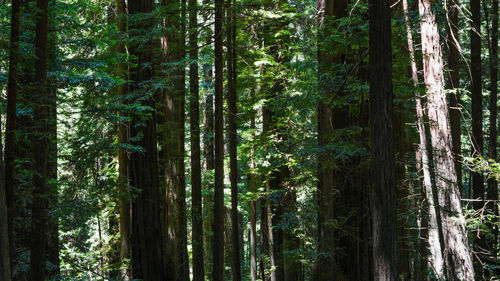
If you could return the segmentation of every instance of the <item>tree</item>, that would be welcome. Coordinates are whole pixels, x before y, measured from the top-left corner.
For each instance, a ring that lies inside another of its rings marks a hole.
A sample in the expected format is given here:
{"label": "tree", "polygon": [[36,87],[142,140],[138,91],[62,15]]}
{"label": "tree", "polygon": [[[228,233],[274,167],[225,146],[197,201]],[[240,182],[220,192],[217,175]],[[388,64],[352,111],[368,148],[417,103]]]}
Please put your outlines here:
{"label": "tree", "polygon": [[420,164],[423,176],[422,185],[424,190],[423,192],[425,196],[427,211],[427,217],[423,219],[427,220],[427,243],[430,254],[425,262],[432,265],[431,269],[438,278],[442,278],[444,269],[444,264],[439,233],[438,217],[433,194],[433,188],[431,176],[431,169],[429,153],[427,147],[428,147],[427,132],[424,120],[424,112],[422,104],[422,99],[417,88],[419,83],[417,66],[414,53],[413,38],[411,30],[407,0],[403,0],[403,7],[407,33],[407,38],[411,67],[412,81],[415,88],[415,99],[417,122],[417,129],[419,136],[418,155],[420,155]]}
{"label": "tree", "polygon": [[190,114],[191,170],[192,202],[192,230],[193,252],[193,281],[201,281],[205,279],[204,273],[203,238],[203,232],[202,193],[200,149],[200,123],[199,119],[200,115],[199,106],[198,53],[198,40],[197,21],[198,9],[197,0],[189,0],[189,49],[190,47],[189,57],[191,62],[190,67]]}
{"label": "tree", "polygon": [[38,280],[45,280],[46,268],[47,218],[48,191],[47,187],[48,171],[47,167],[48,149],[48,136],[47,127],[48,111],[47,100],[49,97],[47,79],[48,17],[48,0],[37,0],[37,10],[35,14],[36,20],[35,47],[35,76],[32,91],[38,91],[35,97],[34,114],[35,125],[34,142],[34,162],[35,172],[33,176],[33,191],[31,241],[31,278],[33,281]]}
{"label": "tree", "polygon": [[[123,264],[131,258],[130,225],[130,196],[128,180],[128,159],[125,147],[128,141],[127,136],[127,126],[126,122],[122,121],[118,124],[118,140],[119,144],[118,151],[118,180],[119,202],[120,251],[120,263]],[[117,25],[120,36],[117,45],[117,52],[123,56],[125,53],[124,35],[127,31],[126,24],[126,2],[122,0],[116,0],[117,20]],[[127,85],[125,82],[117,87],[117,93],[122,104],[125,105],[127,90]],[[119,77],[125,80],[127,79],[127,65],[121,61],[118,61],[117,70]],[[121,275],[124,281],[130,280],[130,270],[129,266],[124,266],[121,271]],[[126,118],[125,110],[121,109],[121,116]]]}
{"label": "tree", "polygon": [[[483,124],[482,111],[482,80],[481,57],[481,21],[480,0],[471,0],[471,15],[472,19],[471,26],[471,72],[472,76],[471,85],[472,127],[472,144],[471,149],[473,157],[481,157],[483,154],[483,135],[482,128]],[[474,208],[479,209],[484,206],[484,179],[481,172],[472,172],[472,184],[473,198],[479,200],[474,203]]]}
{"label": "tree", "polygon": [[[152,43],[150,39],[136,41],[128,46],[131,57],[135,58],[134,64],[130,70],[130,80],[129,84],[130,94],[135,99],[131,101],[147,108],[146,114],[139,112],[130,116],[131,120],[128,130],[130,134],[129,143],[137,148],[129,155],[128,178],[134,197],[131,204],[131,250],[132,278],[148,280],[171,280],[171,274],[166,271],[165,255],[161,229],[158,173],[156,131],[156,124],[153,100],[146,83],[152,78],[152,70],[150,66],[152,55]],[[129,23],[129,32],[144,28],[149,31],[153,25],[150,13],[153,5],[152,1],[143,1],[135,0],[128,2],[128,10],[130,15],[136,18]],[[138,16],[146,17],[140,21]]]}
{"label": "tree", "polygon": [[[0,251],[0,276],[2,280],[9,281],[11,280],[10,249],[9,241],[8,224],[8,216],[5,192],[5,183],[2,181],[0,181],[0,244],[2,245],[2,249]],[[3,168],[3,164],[0,160],[0,178],[4,172]],[[1,145],[0,147],[0,154],[1,152]]]}
{"label": "tree", "polygon": [[227,120],[228,125],[226,133],[228,137],[228,141],[230,164],[230,174],[229,174],[231,185],[231,242],[232,280],[237,281],[241,281],[241,273],[240,250],[239,240],[240,236],[239,232],[238,213],[238,174],[237,151],[237,138],[238,136],[236,118],[238,113],[236,103],[237,99],[236,86],[237,71],[236,73],[236,56],[234,43],[236,43],[235,22],[236,17],[234,16],[235,10],[234,1],[228,0],[227,11],[228,24],[226,28],[227,56],[227,103],[228,107]]}
{"label": "tree", "polygon": [[393,96],[392,89],[392,59],[390,1],[378,0],[371,0],[369,11],[370,28],[369,32],[370,40],[369,48],[370,56],[369,70],[370,74],[370,107],[372,171],[371,176],[371,195],[373,246],[374,280],[398,280],[397,259],[396,213],[396,199],[395,166],[392,119]]}
{"label": "tree", "polygon": [[224,135],[223,100],[223,28],[223,0],[215,0],[215,15],[214,28],[215,32],[214,36],[215,46],[214,51],[215,59],[215,151],[215,165],[214,188],[214,203],[213,212],[214,216],[213,229],[213,265],[212,276],[213,280],[223,280],[224,264],[224,238],[223,234],[224,224]]}
{"label": "tree", "polygon": [[438,209],[441,216],[441,229],[444,241],[443,252],[446,253],[445,260],[449,280],[474,280],[474,271],[471,257],[467,242],[467,235],[465,227],[465,221],[462,212],[453,155],[449,115],[444,88],[443,64],[440,44],[438,27],[435,15],[432,9],[430,0],[419,0],[419,9],[423,59],[424,79],[428,101],[428,113],[435,171],[438,203]]}

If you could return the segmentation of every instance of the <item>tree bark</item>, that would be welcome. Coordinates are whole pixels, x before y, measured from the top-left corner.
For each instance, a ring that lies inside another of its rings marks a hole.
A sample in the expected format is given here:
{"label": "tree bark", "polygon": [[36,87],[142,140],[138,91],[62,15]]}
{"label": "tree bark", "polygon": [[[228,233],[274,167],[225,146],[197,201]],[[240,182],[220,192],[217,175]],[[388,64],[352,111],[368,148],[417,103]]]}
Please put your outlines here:
{"label": "tree bark", "polygon": [[[419,141],[418,154],[421,159],[421,168],[418,172],[422,171],[423,177],[422,185],[424,197],[427,202],[428,220],[427,242],[430,254],[427,261],[429,267],[438,279],[443,277],[444,265],[440,240],[439,233],[438,218],[434,200],[431,176],[429,154],[427,150],[428,144],[424,119],[424,113],[422,104],[422,100],[418,91],[415,91],[415,98],[417,122],[417,129],[419,136]],[[403,7],[406,26],[408,47],[410,57],[413,86],[417,88],[419,84],[417,65],[415,60],[413,38],[411,30],[407,0],[403,0]]]}
{"label": "tree bark", "polygon": [[223,281],[224,263],[224,128],[223,105],[223,25],[223,0],[215,0],[215,20],[214,24],[215,36],[214,35],[215,47],[214,51],[215,55],[215,162],[214,193],[214,200],[213,249],[213,267],[212,280],[219,281]]}
{"label": "tree bark", "polygon": [[193,258],[193,281],[201,281],[205,280],[203,254],[203,236],[202,197],[201,172],[200,137],[200,128],[199,91],[198,68],[198,52],[197,17],[198,11],[197,0],[189,0],[189,46],[190,50],[189,54],[190,62],[190,117],[191,171],[192,203],[192,236]]}
{"label": "tree bark", "polygon": [[35,42],[35,76],[32,91],[37,91],[35,96],[34,115],[35,124],[34,133],[34,167],[35,171],[33,177],[33,192],[31,238],[31,253],[30,257],[31,267],[31,279],[34,281],[38,280],[43,281],[46,275],[46,254],[47,232],[47,210],[48,202],[47,198],[48,192],[47,181],[48,177],[47,172],[48,143],[47,139],[48,135],[47,125],[48,111],[48,95],[47,72],[48,44],[48,0],[37,0],[37,10],[35,14],[36,21]]}
{"label": "tree bark", "polygon": [[226,30],[227,53],[226,57],[227,61],[227,104],[228,108],[227,119],[228,125],[227,132],[230,163],[229,164],[229,173],[231,188],[231,240],[232,244],[231,251],[232,281],[241,281],[241,267],[239,241],[238,204],[238,173],[237,169],[238,165],[237,160],[237,126],[236,122],[237,112],[236,100],[237,102],[236,85],[236,75],[235,63],[236,59],[234,49],[233,26],[235,25],[234,8],[231,4],[231,0],[227,0],[227,14],[228,22]]}
{"label": "tree bark", "polygon": [[441,216],[441,229],[443,234],[444,246],[443,252],[447,254],[445,260],[449,280],[474,280],[474,271],[471,256],[467,242],[467,233],[465,227],[465,221],[462,211],[452,149],[452,143],[448,108],[444,91],[444,80],[442,55],[439,40],[439,31],[434,12],[431,7],[431,0],[419,0],[419,9],[423,58],[424,78],[428,100],[428,113],[433,151],[433,158],[435,167],[437,194],[439,205],[439,212]]}
{"label": "tree bark", "polygon": [[[129,185],[134,188],[135,196],[132,201],[131,228],[131,246],[132,278],[148,280],[171,280],[172,272],[167,272],[160,217],[159,184],[158,178],[156,122],[155,118],[153,98],[146,95],[149,89],[142,83],[151,79],[153,74],[150,65],[152,57],[152,43],[149,39],[144,42],[137,42],[130,44],[129,49],[131,56],[137,58],[134,65],[130,71],[130,92],[139,96],[137,101],[143,106],[151,108],[146,113],[151,116],[145,116],[141,113],[132,114],[129,128],[130,136],[130,143],[136,147],[140,147],[142,151],[134,151],[129,154]],[[153,1],[133,0],[128,2],[128,10],[131,15],[146,13],[146,19],[140,22],[132,21],[129,25],[131,30],[139,28],[150,30],[154,26],[149,14],[152,10]],[[142,126],[136,126],[139,122],[145,124]]]}
{"label": "tree bark", "polygon": [[460,84],[459,67],[458,16],[459,9],[458,0],[450,0],[448,14],[449,22],[448,33],[450,38],[448,43],[449,47],[448,61],[449,77],[448,89],[452,90],[449,100],[450,116],[450,124],[452,137],[453,149],[455,160],[455,167],[457,175],[457,183],[460,191],[462,194],[462,183],[461,148],[461,112],[459,107],[461,103],[459,90]]}
{"label": "tree bark", "polygon": [[370,82],[370,103],[372,172],[371,177],[371,198],[374,272],[374,280],[398,280],[398,262],[397,239],[395,163],[392,121],[393,114],[392,71],[392,58],[390,5],[388,0],[370,0],[369,17],[369,38],[370,42],[369,47],[370,60],[369,64]]}

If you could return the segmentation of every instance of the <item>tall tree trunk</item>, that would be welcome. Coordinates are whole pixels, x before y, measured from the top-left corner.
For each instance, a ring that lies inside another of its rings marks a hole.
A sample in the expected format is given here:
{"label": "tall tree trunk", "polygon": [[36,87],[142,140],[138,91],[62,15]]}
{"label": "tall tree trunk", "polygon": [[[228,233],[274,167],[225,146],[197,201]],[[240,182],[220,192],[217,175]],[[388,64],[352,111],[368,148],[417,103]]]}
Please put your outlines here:
{"label": "tall tree trunk", "polygon": [[193,281],[201,281],[205,280],[203,254],[203,231],[202,196],[201,173],[200,136],[200,128],[199,91],[198,68],[198,46],[197,17],[198,11],[197,0],[189,0],[189,49],[190,47],[189,57],[191,62],[190,67],[190,116],[191,172],[192,200],[192,236],[193,258]]}
{"label": "tall tree trunk", "polygon": [[[334,217],[333,207],[334,201],[333,196],[334,182],[332,170],[334,157],[330,151],[326,149],[318,155],[318,243],[318,251],[325,254],[320,255],[316,265],[315,274],[315,280],[325,280],[333,277],[335,274],[334,235],[335,232],[334,225],[331,221]],[[330,143],[330,139],[334,131],[333,125],[331,120],[333,116],[332,111],[328,103],[329,98],[332,94],[327,84],[327,79],[322,77],[328,74],[329,65],[334,60],[328,55],[326,43],[327,33],[330,29],[328,27],[332,16],[334,16],[334,1],[330,0],[317,0],[318,12],[319,38],[318,47],[318,76],[320,91],[322,97],[318,109],[318,147],[324,147]]]}
{"label": "tall tree trunk", "polygon": [[[3,180],[5,170],[4,170],[2,161],[0,161],[0,245],[3,245],[0,249],[0,276],[1,280],[9,281],[11,280],[10,251],[9,239],[8,218],[8,214],[6,200],[6,191],[4,179]],[[0,160],[2,155],[2,150],[1,139],[0,142]],[[0,124],[0,133],[1,131],[1,122]]]}
{"label": "tall tree trunk", "polygon": [[9,73],[8,80],[7,103],[6,129],[5,138],[5,173],[4,184],[6,195],[8,230],[8,234],[7,238],[9,242],[9,247],[5,249],[9,251],[10,267],[9,272],[11,272],[15,255],[13,233],[14,206],[15,198],[14,192],[16,183],[15,178],[15,168],[16,134],[17,97],[18,87],[18,72],[20,25],[20,16],[21,0],[12,0],[11,13],[11,26],[9,58]]}
{"label": "tall tree trunk", "polygon": [[[156,121],[154,112],[150,110],[147,117],[139,113],[132,115],[129,128],[131,144],[142,148],[141,152],[131,152],[129,159],[129,183],[137,191],[132,201],[131,230],[131,248],[132,274],[131,278],[149,280],[171,280],[172,273],[166,271],[165,255],[161,229],[157,153]],[[152,97],[145,96],[149,89],[144,86],[144,82],[151,79],[153,74],[150,65],[152,57],[152,43],[150,40],[136,41],[128,47],[132,57],[137,58],[135,64],[130,71],[130,91],[138,96],[138,100],[132,102],[138,102],[143,106],[154,108]],[[128,10],[131,15],[146,13],[146,18],[139,22],[133,21],[129,24],[131,29],[152,29],[153,25],[150,13],[153,3],[149,0],[133,0],[128,2]],[[140,121],[144,126],[136,126]]]}
{"label": "tall tree trunk", "polygon": [[35,76],[32,91],[37,91],[35,98],[34,113],[35,126],[34,131],[34,165],[35,171],[33,177],[33,188],[31,240],[31,253],[30,257],[31,267],[31,279],[43,281],[46,275],[46,254],[47,232],[47,207],[48,203],[47,194],[48,193],[47,182],[48,177],[47,172],[48,142],[47,140],[48,132],[47,128],[48,108],[47,102],[49,97],[47,79],[48,37],[48,0],[37,0],[37,10],[35,14],[36,21],[35,44]]}
{"label": "tall tree trunk", "polygon": [[390,5],[388,0],[370,0],[369,17],[369,37],[370,41],[369,48],[370,60],[369,64],[370,80],[370,107],[372,171],[371,178],[371,197],[373,246],[374,280],[398,280],[397,257],[396,202],[395,165],[392,120],[393,115],[392,70],[391,21],[390,12]]}
{"label": "tall tree trunk", "polygon": [[235,25],[234,6],[231,6],[231,0],[227,0],[227,12],[228,24],[226,29],[227,55],[227,102],[228,110],[227,117],[228,126],[227,130],[229,154],[230,161],[229,166],[230,173],[229,173],[231,188],[231,240],[232,244],[231,251],[232,281],[241,281],[241,267],[239,241],[238,204],[238,189],[237,136],[237,126],[236,122],[237,112],[236,100],[237,102],[236,85],[236,73],[235,64],[236,60],[233,43],[235,43],[233,35],[233,26]]}
{"label": "tall tree trunk", "polygon": [[[482,80],[481,57],[481,21],[480,0],[470,0],[471,10],[471,15],[472,19],[471,28],[471,70],[472,76],[471,85],[472,83],[471,91],[472,121],[472,145],[471,149],[473,157],[479,157],[483,155],[483,133],[482,128],[483,124],[482,111]],[[475,209],[479,209],[483,207],[484,203],[484,179],[481,172],[472,172],[472,184],[473,198],[479,201],[474,202]]]}
{"label": "tall tree trunk", "polygon": [[[435,206],[431,176],[429,154],[427,150],[428,143],[427,139],[423,108],[420,94],[416,89],[415,93],[415,98],[417,122],[417,128],[419,135],[419,141],[418,154],[420,157],[421,169],[423,176],[422,184],[424,197],[427,202],[428,222],[427,240],[430,254],[427,261],[430,268],[438,278],[443,278],[444,265],[441,246],[440,242],[438,220],[437,214]],[[419,84],[417,66],[415,59],[414,51],[413,38],[411,30],[407,0],[403,0],[403,7],[406,26],[408,46],[411,64],[411,71],[413,86],[417,88]]]}
{"label": "tall tree trunk", "polygon": [[[125,265],[126,261],[131,259],[130,224],[130,200],[128,180],[129,176],[128,171],[128,159],[126,150],[123,146],[128,143],[127,128],[127,123],[120,122],[118,125],[118,141],[119,145],[118,150],[118,179],[119,201],[120,252],[121,274],[123,281],[130,281],[130,267]],[[126,54],[125,44],[123,42],[126,31],[127,33],[126,20],[127,9],[125,0],[116,0],[117,20],[117,25],[120,36],[117,45],[117,52],[122,55]],[[117,72],[119,77],[126,81],[128,76],[127,65],[119,59],[117,66]],[[128,85],[124,83],[119,85],[117,89],[117,94],[122,105],[125,105]],[[125,108],[120,108],[120,116],[126,117]]]}
{"label": "tall tree trunk", "polygon": [[215,0],[215,20],[214,24],[215,34],[214,38],[215,44],[215,134],[215,155],[214,202],[213,247],[213,263],[212,280],[223,281],[224,263],[224,128],[223,105],[223,25],[223,0]]}
{"label": "tall tree trunk", "polygon": [[184,145],[185,97],[185,70],[183,64],[185,45],[185,31],[184,22],[185,0],[166,0],[161,3],[170,13],[164,19],[164,27],[167,28],[166,37],[162,47],[165,54],[166,61],[169,65],[168,70],[168,76],[172,85],[171,89],[167,90],[164,96],[165,121],[162,141],[165,148],[162,152],[164,159],[165,179],[168,204],[167,226],[169,230],[168,248],[176,253],[170,263],[174,263],[176,280],[183,281],[189,279],[189,262],[187,258],[187,233],[186,202],[184,155]]}
{"label": "tall tree trunk", "polygon": [[[257,216],[256,212],[257,212],[256,204],[257,180],[255,172],[256,167],[255,162],[255,132],[256,127],[255,120],[255,110],[251,109],[251,122],[250,126],[251,132],[250,165],[250,172],[248,175],[248,185],[251,196],[249,201],[250,205],[250,219],[249,217],[250,225],[249,239],[250,257],[250,275],[251,281],[257,281],[257,235],[256,230]],[[253,90],[252,92],[252,100],[253,98]]]}
{"label": "tall tree trunk", "polygon": [[450,123],[453,147],[453,151],[455,158],[455,167],[457,175],[457,182],[460,192],[462,192],[462,173],[460,156],[461,158],[461,122],[460,101],[459,84],[460,80],[459,73],[459,58],[458,25],[458,13],[459,11],[458,0],[450,0],[448,13],[449,23],[448,29],[449,37],[450,38],[448,43],[449,47],[448,61],[449,77],[448,89],[452,90],[449,100],[450,116]]}
{"label": "tall tree trunk", "polygon": [[[490,97],[489,104],[490,116],[488,150],[488,158],[496,160],[497,158],[497,139],[498,135],[497,128],[497,116],[498,112],[497,108],[498,90],[498,0],[492,0],[492,23],[491,28],[490,51]],[[498,217],[498,205],[496,201],[498,200],[498,181],[493,177],[488,179],[487,199],[492,201],[488,203],[490,212],[494,215]],[[498,227],[492,226],[493,236],[492,243],[496,244],[498,233]]]}
{"label": "tall tree trunk", "polygon": [[467,233],[465,227],[465,221],[462,211],[453,155],[449,115],[444,88],[444,80],[442,54],[439,39],[439,31],[434,12],[431,7],[431,0],[419,0],[419,12],[420,18],[423,59],[424,78],[428,100],[428,113],[433,151],[433,157],[436,173],[436,183],[444,245],[443,251],[446,255],[446,264],[449,280],[474,280],[474,271],[471,256],[467,242]]}

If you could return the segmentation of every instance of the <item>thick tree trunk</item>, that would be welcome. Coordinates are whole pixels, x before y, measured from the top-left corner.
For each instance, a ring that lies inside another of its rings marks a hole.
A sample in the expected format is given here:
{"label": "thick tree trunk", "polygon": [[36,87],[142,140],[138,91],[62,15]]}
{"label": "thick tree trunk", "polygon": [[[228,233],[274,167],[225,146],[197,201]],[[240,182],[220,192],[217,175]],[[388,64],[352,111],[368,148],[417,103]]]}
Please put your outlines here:
{"label": "thick tree trunk", "polygon": [[[126,150],[123,146],[128,143],[127,124],[120,122],[118,125],[118,141],[119,145],[118,150],[118,180],[119,202],[119,216],[120,238],[120,262],[122,267],[121,271],[121,275],[124,281],[130,280],[130,268],[124,265],[125,261],[130,259],[131,255],[130,228],[130,199],[128,177],[128,159]],[[117,52],[123,56],[126,52],[125,45],[122,41],[127,31],[126,26],[126,14],[127,12],[125,0],[116,0],[117,20],[117,25],[120,36],[117,46]],[[121,79],[127,80],[127,65],[119,59],[117,67],[117,73]],[[119,96],[121,104],[125,106],[125,101],[127,93],[127,84],[120,84],[117,89],[117,95]],[[120,116],[126,117],[125,108],[120,109]]]}
{"label": "thick tree trunk", "polygon": [[474,269],[467,241],[467,234],[460,199],[460,193],[458,188],[453,155],[449,115],[444,88],[443,61],[439,39],[439,31],[434,13],[431,7],[431,0],[419,0],[419,6],[423,59],[424,78],[428,100],[428,113],[433,151],[433,157],[436,173],[436,183],[439,206],[439,212],[441,216],[441,229],[443,234],[444,246],[443,252],[446,253],[446,264],[449,280],[474,280]]}
{"label": "thick tree trunk", "polygon": [[371,178],[371,199],[372,221],[374,276],[374,280],[398,280],[397,257],[397,238],[395,166],[392,119],[393,115],[392,68],[391,25],[390,5],[388,0],[370,0],[369,21],[370,25],[369,34],[370,42],[369,47],[370,61],[369,65],[370,81],[370,107],[372,171]]}
{"label": "thick tree trunk", "polygon": [[448,89],[452,90],[452,93],[449,98],[450,118],[450,124],[452,137],[453,149],[455,160],[455,167],[457,175],[457,182],[460,192],[462,192],[462,183],[461,154],[461,113],[459,108],[461,103],[459,89],[460,85],[459,66],[458,17],[459,8],[458,4],[458,0],[450,0],[449,3],[448,13],[449,23],[448,29],[449,37],[448,43],[449,47],[448,61],[449,77]]}
{"label": "thick tree trunk", "polygon": [[223,0],[215,0],[215,19],[214,26],[215,34],[214,38],[215,42],[215,130],[215,155],[214,202],[213,247],[213,262],[212,281],[223,281],[224,263],[224,173],[224,128],[223,105],[223,25]]}
{"label": "thick tree trunk", "polygon": [[14,247],[13,230],[14,208],[15,196],[14,192],[16,183],[15,178],[15,170],[16,132],[16,127],[18,80],[19,43],[20,31],[20,16],[21,0],[12,0],[11,13],[11,26],[9,58],[9,73],[8,80],[7,103],[6,128],[5,139],[5,173],[4,184],[6,195],[6,202],[8,226],[8,234],[7,238],[9,242],[9,247],[6,247],[6,251],[10,249],[9,256],[11,269],[10,267],[9,272],[11,272],[14,259]]}
{"label": "thick tree trunk", "polygon": [[31,267],[31,279],[43,281],[46,275],[46,254],[47,232],[47,209],[48,201],[47,197],[48,193],[47,181],[48,177],[47,172],[48,143],[47,139],[48,97],[49,99],[47,80],[48,36],[48,0],[37,0],[36,24],[35,41],[35,76],[32,91],[36,91],[35,99],[34,112],[35,127],[34,130],[34,165],[35,171],[33,177],[33,192],[31,237],[31,253],[30,257]]}
{"label": "thick tree trunk", "polygon": [[[150,116],[146,117],[140,113],[132,115],[129,128],[131,144],[143,148],[141,152],[132,152],[129,157],[129,184],[137,191],[132,201],[131,230],[131,246],[132,278],[148,280],[172,280],[171,272],[167,273],[160,217],[159,184],[158,178],[156,122],[154,112],[149,111]],[[150,65],[152,57],[151,51],[152,43],[149,39],[145,42],[132,44],[128,47],[131,55],[136,58],[135,64],[130,71],[130,91],[136,94],[141,105],[153,108],[154,106],[152,97],[144,97],[148,90],[142,83],[151,79],[153,74]],[[128,10],[131,15],[142,13],[151,13],[153,1],[134,0],[128,2]],[[139,22],[130,22],[130,28],[152,29],[152,19],[148,18]],[[144,126],[136,126],[140,121]]]}
{"label": "thick tree trunk", "polygon": [[205,281],[203,253],[203,234],[202,195],[201,172],[200,131],[199,89],[198,70],[198,46],[197,17],[198,11],[197,0],[189,0],[189,49],[190,47],[189,57],[191,62],[190,67],[190,76],[189,80],[190,86],[190,134],[191,156],[191,176],[192,198],[192,236],[193,258],[193,281]]}
{"label": "thick tree trunk", "polygon": [[172,87],[165,92],[164,97],[165,122],[163,127],[162,144],[163,148],[162,153],[166,186],[167,206],[167,218],[168,235],[166,242],[168,250],[175,252],[174,256],[170,255],[168,264],[173,264],[175,269],[175,280],[182,281],[189,279],[189,262],[187,258],[187,231],[185,178],[184,153],[185,90],[185,70],[183,64],[185,45],[184,39],[185,35],[184,20],[185,0],[166,0],[161,3],[171,13],[164,18],[163,23],[166,30],[166,37],[161,41],[166,63],[169,64],[166,68],[167,75]]}
{"label": "thick tree trunk", "polygon": [[[471,28],[471,69],[472,77],[471,81],[472,87],[471,86],[472,126],[472,144],[471,149],[473,157],[479,157],[483,155],[483,133],[482,128],[483,124],[482,109],[482,80],[481,57],[481,21],[480,0],[470,0],[471,10],[471,15],[472,19]],[[481,209],[484,205],[484,178],[481,172],[472,172],[472,184],[473,198],[477,200],[474,204],[475,209]]]}
{"label": "thick tree trunk", "polygon": [[[429,154],[427,150],[428,143],[427,139],[422,102],[419,91],[415,91],[415,98],[417,122],[417,128],[419,135],[419,142],[418,153],[420,157],[421,168],[418,172],[423,174],[422,186],[424,197],[427,202],[428,224],[427,239],[429,250],[429,254],[427,262],[430,268],[438,278],[443,278],[444,265],[439,235],[438,219],[433,194],[433,188],[431,178],[430,163]],[[403,7],[406,26],[408,46],[411,64],[411,70],[413,85],[416,89],[419,84],[417,66],[415,59],[414,51],[413,38],[411,30],[407,0],[403,0]]]}

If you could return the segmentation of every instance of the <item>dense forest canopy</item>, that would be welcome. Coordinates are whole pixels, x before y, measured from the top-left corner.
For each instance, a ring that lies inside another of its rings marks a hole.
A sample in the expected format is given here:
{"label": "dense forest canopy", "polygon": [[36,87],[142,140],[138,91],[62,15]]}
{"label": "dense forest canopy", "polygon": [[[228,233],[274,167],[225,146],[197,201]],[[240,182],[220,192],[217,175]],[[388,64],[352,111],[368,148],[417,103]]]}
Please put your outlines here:
{"label": "dense forest canopy", "polygon": [[500,278],[498,126],[498,0],[356,0],[3,0],[0,7],[0,281],[91,280],[199,281],[204,280],[262,281],[399,280],[496,280]]}

